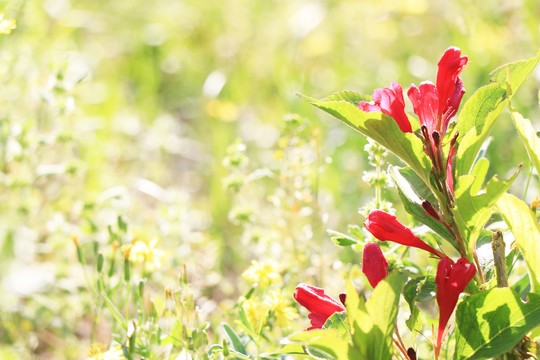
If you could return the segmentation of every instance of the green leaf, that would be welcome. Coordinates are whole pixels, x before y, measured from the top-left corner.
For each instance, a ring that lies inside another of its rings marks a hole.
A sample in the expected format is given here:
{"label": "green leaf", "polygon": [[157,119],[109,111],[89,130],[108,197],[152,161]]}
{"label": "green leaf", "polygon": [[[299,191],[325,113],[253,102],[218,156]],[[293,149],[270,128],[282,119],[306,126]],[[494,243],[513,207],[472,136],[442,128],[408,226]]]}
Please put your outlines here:
{"label": "green leaf", "polygon": [[281,349],[273,353],[274,354],[292,354],[305,355],[304,347],[302,345],[296,344],[287,344]]}
{"label": "green leaf", "polygon": [[108,307],[116,321],[125,329],[123,330],[127,330],[127,323],[124,317],[123,316],[114,304],[106,294],[102,293],[101,295],[105,301],[106,306]]}
{"label": "green leaf", "polygon": [[529,157],[534,165],[538,173],[540,174],[540,139],[537,135],[529,119],[525,119],[518,111],[511,110],[511,116],[515,126],[520,136],[525,147]]}
{"label": "green leaf", "polygon": [[[325,102],[334,101],[340,101],[342,100],[355,105],[358,106],[358,103],[362,101],[371,101],[372,97],[368,95],[363,95],[353,91],[341,91],[321,100],[321,101]],[[299,95],[302,97],[304,95]]]}
{"label": "green leaf", "polygon": [[358,240],[352,237],[334,230],[328,229],[327,231],[330,236],[331,236],[331,240],[335,243],[340,246],[349,246],[360,243]]}
{"label": "green leaf", "polygon": [[498,200],[508,189],[519,173],[517,171],[510,179],[501,181],[495,175],[488,183],[485,190],[481,195],[474,192],[478,187],[477,177],[472,175],[464,175],[460,177],[456,183],[455,193],[456,203],[456,208],[454,212],[456,216],[456,220],[468,243],[469,253],[472,253],[472,250],[483,227],[492,215],[492,208]]}
{"label": "green leaf", "polygon": [[405,322],[410,331],[414,333],[414,332],[418,331],[419,333],[422,329],[423,321],[423,317],[421,312],[418,307],[419,306],[414,305],[412,308],[410,317],[405,321]]}
{"label": "green leaf", "polygon": [[497,288],[487,291],[483,291],[468,297],[458,306],[456,313],[456,344],[454,356],[454,360],[468,360],[492,358],[508,351],[519,342],[526,333],[540,324],[540,295],[530,293],[528,303],[523,303],[518,294],[509,288]]}
{"label": "green leaf", "polygon": [[426,302],[432,300],[436,295],[436,290],[437,286],[435,282],[435,276],[430,275],[428,276],[423,276],[415,278],[409,281],[405,286],[403,292],[404,297],[411,307],[416,302]]}
{"label": "green leaf", "polygon": [[362,230],[359,225],[353,224],[349,224],[347,228],[348,232],[359,241],[363,240],[365,237],[363,233],[362,234]]}
{"label": "green leaf", "polygon": [[[388,173],[392,178],[398,189],[398,192],[403,203],[405,210],[420,222],[428,226],[434,231],[450,242],[453,246],[457,248],[457,244],[448,229],[438,221],[426,213],[422,205],[423,200],[429,201],[432,204],[437,204],[431,192],[415,173],[407,169],[403,169],[391,166],[388,169]],[[419,193],[423,193],[432,200],[430,201],[420,196]]]}
{"label": "green leaf", "polygon": [[222,323],[222,326],[226,333],[226,334],[230,341],[231,346],[232,344],[232,349],[242,354],[246,355],[246,351],[245,347],[237,333],[226,323]]}
{"label": "green leaf", "polygon": [[347,315],[345,311],[341,312],[337,312],[331,315],[326,321],[323,326],[324,329],[333,329],[337,330],[340,337],[346,341],[350,340],[349,331],[349,326],[347,322]]}
{"label": "green leaf", "polygon": [[497,202],[496,207],[511,230],[527,265],[531,282],[532,291],[540,294],[540,251],[538,251],[540,240],[540,228],[538,220],[532,211],[526,203],[514,196],[509,194],[504,194]]}
{"label": "green leaf", "polygon": [[337,330],[333,329],[313,329],[315,330],[306,331],[289,336],[290,341],[301,345],[307,347],[308,353],[310,348],[315,349],[317,353],[316,356],[321,356],[328,359],[347,359],[347,355],[349,346],[347,342],[339,337]]}
{"label": "green leaf", "polygon": [[357,94],[352,96],[349,91],[345,94],[339,93],[322,100],[318,100],[301,94],[298,95],[306,101],[334,116],[362,134],[371,138],[400,158],[413,169],[427,185],[431,187],[429,179],[432,166],[429,158],[425,155],[422,142],[418,137],[411,133],[403,133],[394,119],[380,112],[375,112],[367,113],[358,109],[356,100],[361,99],[362,95]]}
{"label": "green leaf", "polygon": [[403,295],[406,301],[408,302],[411,314],[408,320],[406,320],[406,324],[411,331],[420,330],[423,323],[422,314],[416,305],[416,302],[425,302],[434,298],[436,294],[435,289],[436,289],[435,278],[434,276],[423,276],[412,279],[406,283],[403,291]]}
{"label": "green leaf", "polygon": [[494,126],[496,120],[506,105],[508,101],[504,100],[505,91],[499,87],[497,82],[480,88],[468,99],[460,113],[456,128],[459,132],[457,144],[456,160],[454,165],[456,177],[468,174],[484,142]]}
{"label": "green leaf", "polygon": [[351,282],[347,280],[347,292],[346,303],[347,317],[349,324],[350,333],[353,341],[353,345],[361,354],[360,358],[367,358],[367,347],[370,340],[367,334],[370,334],[373,328],[373,322],[366,312],[364,299],[359,296]]}
{"label": "green leaf", "polygon": [[506,91],[510,99],[513,95],[535,68],[540,58],[540,50],[536,56],[536,57],[503,65],[498,67],[490,73],[490,81],[499,83],[497,84]]}
{"label": "green leaf", "polygon": [[[399,298],[404,284],[408,277],[406,273],[393,272],[380,282],[376,287],[365,305],[367,313],[373,322],[373,327],[370,332],[364,335],[369,339],[366,350],[367,354],[367,359],[378,360],[392,360],[393,348],[392,341],[398,310]],[[363,321],[359,318],[358,321]]]}
{"label": "green leaf", "polygon": [[[235,323],[243,328],[251,339],[251,340],[255,342],[255,340],[257,337],[250,324],[246,314],[242,306],[240,306],[238,311],[239,313],[239,320],[236,320]],[[248,295],[251,291],[251,289],[249,293],[248,291]]]}

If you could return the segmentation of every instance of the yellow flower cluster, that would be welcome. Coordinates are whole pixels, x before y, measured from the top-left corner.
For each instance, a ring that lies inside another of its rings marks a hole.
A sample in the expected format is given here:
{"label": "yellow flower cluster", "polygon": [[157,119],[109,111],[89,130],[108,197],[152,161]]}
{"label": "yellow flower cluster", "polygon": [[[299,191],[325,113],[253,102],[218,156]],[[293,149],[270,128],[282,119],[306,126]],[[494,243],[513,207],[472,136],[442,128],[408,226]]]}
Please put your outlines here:
{"label": "yellow flower cluster", "polygon": [[163,251],[156,248],[158,241],[155,237],[148,243],[144,241],[137,241],[133,243],[129,256],[129,259],[134,262],[144,263],[147,269],[150,271],[156,270],[162,266],[162,262],[166,255]]}
{"label": "yellow flower cluster", "polygon": [[290,306],[290,302],[289,298],[283,295],[280,290],[274,290],[265,298],[264,303],[270,311],[271,316],[274,316],[278,327],[283,327],[288,326],[290,321],[298,317],[298,313],[296,309]]}
{"label": "yellow flower cluster", "polygon": [[267,312],[270,319],[272,316],[275,320],[275,325],[281,328],[288,326],[290,321],[298,317],[298,313],[296,309],[292,307],[289,298],[283,295],[280,290],[274,290],[268,295],[267,295],[262,303],[253,298],[248,299],[243,302],[243,308],[250,323],[253,328],[257,329],[266,316]]}
{"label": "yellow flower cluster", "polygon": [[242,277],[253,285],[257,284],[260,287],[264,289],[273,283],[280,279],[280,267],[271,260],[264,262],[260,263],[257,261],[252,261],[252,265],[248,269],[243,272]]}

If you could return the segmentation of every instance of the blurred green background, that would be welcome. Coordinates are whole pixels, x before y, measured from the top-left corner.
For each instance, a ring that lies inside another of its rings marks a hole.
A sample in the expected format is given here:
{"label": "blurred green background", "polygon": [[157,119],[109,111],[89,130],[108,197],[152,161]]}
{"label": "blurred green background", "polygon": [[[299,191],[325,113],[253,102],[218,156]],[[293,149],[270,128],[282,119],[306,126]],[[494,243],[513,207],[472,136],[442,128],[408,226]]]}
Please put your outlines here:
{"label": "blurred green background", "polygon": [[[121,251],[115,252],[113,233],[120,215],[130,229],[120,245],[142,239],[155,239],[166,254],[157,270],[140,272],[152,294],[163,297],[164,288],[175,285],[184,263],[199,307],[212,324],[221,320],[240,294],[250,287],[239,278],[252,260],[276,260],[289,274],[283,285],[289,295],[298,281],[310,281],[339,293],[342,278],[356,257],[354,251],[339,253],[324,230],[330,228],[345,232],[347,224],[362,224],[363,216],[357,212],[374,194],[361,178],[367,167],[366,140],[336,120],[298,99],[296,92],[321,98],[343,89],[367,94],[396,80],[406,88],[412,83],[436,79],[437,61],[448,46],[459,46],[471,61],[462,74],[468,96],[489,81],[489,71],[502,64],[534,56],[540,47],[540,2],[533,0],[509,1],[348,0],[342,1],[173,0],[131,1],[24,0],[1,2],[0,7],[6,18],[15,19],[18,27],[10,34],[0,35],[0,254],[0,354],[7,358],[85,358],[89,346],[93,301],[88,283],[93,283],[79,263],[72,239],[77,237],[89,268],[93,269],[98,251],[121,261]],[[525,165],[511,192],[522,197],[530,166],[507,113],[501,116],[488,149],[492,173],[505,177],[521,163]],[[540,72],[536,70],[515,98],[516,108],[537,123]],[[529,203],[539,190],[534,180],[527,197]],[[402,212],[395,193],[387,191],[385,195]],[[104,334],[102,342],[110,341],[110,335]]]}

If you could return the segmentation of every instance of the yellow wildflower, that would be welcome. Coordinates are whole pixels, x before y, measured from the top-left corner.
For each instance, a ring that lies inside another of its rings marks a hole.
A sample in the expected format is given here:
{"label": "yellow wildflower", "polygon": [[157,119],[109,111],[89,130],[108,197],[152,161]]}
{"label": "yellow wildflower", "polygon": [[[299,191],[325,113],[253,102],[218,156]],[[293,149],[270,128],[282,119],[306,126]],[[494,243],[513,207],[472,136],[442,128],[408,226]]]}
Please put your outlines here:
{"label": "yellow wildflower", "polygon": [[265,298],[264,302],[275,318],[276,320],[276,325],[279,327],[284,327],[288,325],[290,321],[298,317],[298,314],[295,308],[291,307],[290,300],[282,294],[280,290],[274,290]]}
{"label": "yellow wildflower", "polygon": [[16,28],[16,21],[13,19],[5,19],[3,13],[0,13],[0,34],[9,34],[13,30]]}
{"label": "yellow wildflower", "polygon": [[89,356],[88,360],[123,360],[124,358],[122,350],[119,346],[117,346],[105,351],[105,346],[101,344],[93,344],[88,351]]}
{"label": "yellow wildflower", "polygon": [[263,320],[264,313],[266,309],[265,305],[262,304],[252,298],[245,300],[242,304],[243,309],[246,314],[247,318],[253,329],[258,329],[261,321]]}
{"label": "yellow wildflower", "polygon": [[247,270],[243,272],[242,277],[252,284],[258,284],[261,288],[265,288],[274,282],[280,279],[279,269],[280,270],[279,266],[271,260],[264,262],[260,263],[254,260],[251,265]]}
{"label": "yellow wildflower", "polygon": [[163,258],[165,258],[165,252],[156,248],[158,242],[157,238],[153,238],[148,245],[145,241],[136,241],[132,247],[130,256],[130,260],[134,262],[140,262],[144,263],[148,270],[152,271],[156,269],[161,267]]}

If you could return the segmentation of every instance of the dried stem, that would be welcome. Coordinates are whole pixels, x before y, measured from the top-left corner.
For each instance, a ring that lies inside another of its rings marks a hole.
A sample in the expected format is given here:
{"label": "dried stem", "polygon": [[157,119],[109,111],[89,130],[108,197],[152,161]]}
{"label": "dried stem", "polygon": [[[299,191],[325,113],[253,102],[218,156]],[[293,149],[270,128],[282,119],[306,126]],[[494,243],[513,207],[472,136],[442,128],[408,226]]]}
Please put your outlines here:
{"label": "dried stem", "polygon": [[498,231],[494,233],[493,232],[492,248],[494,259],[494,265],[496,274],[497,282],[497,287],[509,287],[508,282],[506,262],[505,253],[505,245],[501,230]]}

